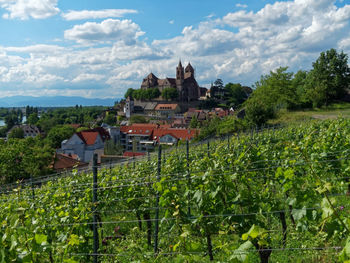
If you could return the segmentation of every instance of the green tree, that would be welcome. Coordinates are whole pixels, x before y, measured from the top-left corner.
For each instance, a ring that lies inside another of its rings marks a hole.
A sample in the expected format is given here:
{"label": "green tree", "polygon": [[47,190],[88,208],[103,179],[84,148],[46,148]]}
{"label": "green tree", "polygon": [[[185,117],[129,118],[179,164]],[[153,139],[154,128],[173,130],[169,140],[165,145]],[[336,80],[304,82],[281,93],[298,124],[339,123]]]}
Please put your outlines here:
{"label": "green tree", "polygon": [[199,122],[196,116],[193,116],[190,123],[190,128],[198,128],[199,124]]}
{"label": "green tree", "polygon": [[146,99],[152,100],[153,99],[158,98],[161,94],[158,88],[150,88],[146,90]]}
{"label": "green tree", "polygon": [[66,139],[68,139],[74,134],[75,130],[74,128],[68,125],[65,125],[61,126],[57,126],[51,129],[48,134],[46,138],[47,143],[53,148],[58,148],[61,146],[61,142]]}
{"label": "green tree", "polygon": [[147,121],[145,117],[144,116],[136,115],[132,115],[130,118],[130,122],[133,123],[147,123]]}
{"label": "green tree", "polygon": [[135,90],[133,88],[129,88],[126,92],[124,96],[126,98],[130,97],[128,96],[132,97],[135,96],[133,94]]}
{"label": "green tree", "polygon": [[308,76],[309,73],[307,71],[299,70],[298,72],[294,74],[291,84],[296,93],[297,98],[297,103],[296,103],[298,108],[304,108],[312,106],[312,104],[310,100],[307,96],[307,87],[306,87]]}
{"label": "green tree", "polygon": [[313,64],[313,68],[308,76],[307,89],[307,93],[308,97],[313,103],[313,105],[318,107],[324,105],[328,105],[331,101],[342,98],[350,86],[350,69],[347,62],[348,56],[344,52],[338,53],[335,49],[331,49],[321,53],[319,57]]}
{"label": "green tree", "polygon": [[38,115],[36,112],[34,112],[30,114],[27,118],[27,124],[36,125],[39,120]]}
{"label": "green tree", "polygon": [[9,183],[28,178],[31,176],[36,176],[46,174],[51,171],[50,165],[53,159],[53,149],[49,145],[45,145],[40,139],[34,138],[28,138],[26,139],[10,139],[6,142],[0,140],[0,181],[4,183]]}
{"label": "green tree", "polygon": [[116,123],[116,116],[112,113],[108,113],[104,119],[104,122],[109,125],[114,126]]}
{"label": "green tree", "polygon": [[123,153],[123,148],[120,144],[116,144],[111,140],[107,140],[104,147],[104,154],[109,155],[122,155]]}
{"label": "green tree", "polygon": [[14,127],[10,133],[9,132],[8,138],[12,138],[23,139],[24,137],[24,132],[22,128],[18,127],[15,128]]}
{"label": "green tree", "polygon": [[243,103],[248,97],[248,95],[244,89],[241,84],[237,83],[238,84],[229,83],[227,84],[226,84],[224,88],[225,92],[225,99],[227,100],[230,107],[236,107]]}
{"label": "green tree", "polygon": [[161,96],[164,98],[162,99],[169,100],[173,100],[177,98],[178,98],[178,92],[176,88],[166,88],[162,91]]}

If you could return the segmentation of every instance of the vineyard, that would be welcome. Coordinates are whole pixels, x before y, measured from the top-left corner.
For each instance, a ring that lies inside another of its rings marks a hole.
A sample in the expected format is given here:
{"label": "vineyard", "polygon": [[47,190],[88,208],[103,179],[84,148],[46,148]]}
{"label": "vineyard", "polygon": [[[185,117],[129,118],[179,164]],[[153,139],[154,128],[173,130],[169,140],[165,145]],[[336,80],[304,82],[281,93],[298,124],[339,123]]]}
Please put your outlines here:
{"label": "vineyard", "polygon": [[94,172],[80,173],[76,171],[69,175],[42,180],[36,179],[33,184],[22,185],[2,191],[0,203],[0,262],[222,262],[350,262],[350,202],[350,120],[339,119],[276,129],[270,129],[243,134],[237,134],[200,143],[181,146],[165,151],[160,150],[147,158],[109,167],[100,168],[94,167]]}

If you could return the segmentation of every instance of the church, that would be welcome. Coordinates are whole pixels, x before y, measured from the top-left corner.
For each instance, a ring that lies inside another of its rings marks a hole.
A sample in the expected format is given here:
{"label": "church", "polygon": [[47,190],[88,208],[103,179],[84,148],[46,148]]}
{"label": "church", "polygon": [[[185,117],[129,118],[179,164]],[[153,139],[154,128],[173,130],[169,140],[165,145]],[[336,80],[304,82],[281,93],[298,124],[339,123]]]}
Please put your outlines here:
{"label": "church", "polygon": [[182,64],[180,60],[176,70],[176,78],[170,78],[160,79],[156,77],[152,72],[147,77],[143,79],[143,81],[141,85],[141,89],[158,88],[161,93],[165,88],[176,88],[179,95],[178,100],[181,102],[187,102],[194,101],[199,99],[201,94],[200,92],[200,88],[195,78],[194,73],[194,69],[189,62],[185,69]]}

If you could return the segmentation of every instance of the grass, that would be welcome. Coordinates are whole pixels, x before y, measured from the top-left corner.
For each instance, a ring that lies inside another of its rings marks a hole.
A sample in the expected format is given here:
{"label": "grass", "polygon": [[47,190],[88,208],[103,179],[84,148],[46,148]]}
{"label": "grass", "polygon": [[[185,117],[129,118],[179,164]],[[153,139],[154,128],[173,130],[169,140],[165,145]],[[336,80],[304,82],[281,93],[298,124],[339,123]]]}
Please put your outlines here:
{"label": "grass", "polygon": [[279,111],[276,118],[269,121],[270,124],[290,124],[303,122],[308,121],[316,120],[335,119],[341,117],[346,118],[350,118],[350,103],[344,102],[338,102],[340,103],[335,103],[325,107],[313,109],[307,109],[296,111],[289,111],[284,109]]}

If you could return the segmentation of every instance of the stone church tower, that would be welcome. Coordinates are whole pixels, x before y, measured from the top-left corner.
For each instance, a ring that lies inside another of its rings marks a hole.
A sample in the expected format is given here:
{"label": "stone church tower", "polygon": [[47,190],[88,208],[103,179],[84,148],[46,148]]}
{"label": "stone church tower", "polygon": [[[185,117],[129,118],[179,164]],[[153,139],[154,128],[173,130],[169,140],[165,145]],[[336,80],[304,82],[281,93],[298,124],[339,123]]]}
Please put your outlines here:
{"label": "stone church tower", "polygon": [[181,61],[179,61],[179,63],[176,69],[176,87],[178,91],[179,95],[179,99],[180,101],[184,101],[187,100],[187,95],[184,86],[184,68],[182,65]]}
{"label": "stone church tower", "polygon": [[143,81],[141,85],[141,89],[158,88],[160,92],[166,88],[176,88],[179,96],[177,100],[181,102],[186,102],[198,100],[200,97],[200,89],[198,84],[195,78],[195,70],[189,62],[185,69],[180,60],[176,69],[176,77],[172,78],[158,79],[154,74],[150,73],[147,77],[143,79]]}

